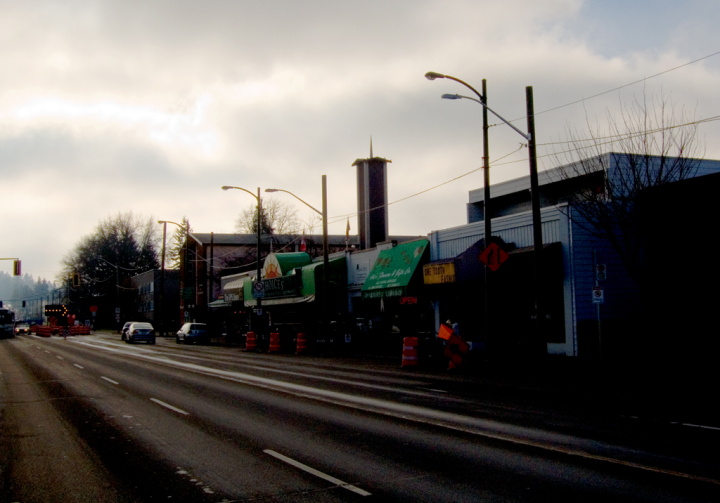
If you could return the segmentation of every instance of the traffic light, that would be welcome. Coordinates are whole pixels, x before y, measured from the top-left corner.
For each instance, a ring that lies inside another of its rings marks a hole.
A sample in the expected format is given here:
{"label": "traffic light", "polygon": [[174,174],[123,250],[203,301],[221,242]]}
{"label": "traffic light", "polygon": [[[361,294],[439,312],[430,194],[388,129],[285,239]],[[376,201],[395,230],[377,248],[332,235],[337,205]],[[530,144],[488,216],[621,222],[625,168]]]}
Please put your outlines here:
{"label": "traffic light", "polygon": [[26,306],[26,302],[24,299],[22,302],[22,307],[25,308]]}
{"label": "traffic light", "polygon": [[72,287],[75,288],[79,288],[81,285],[81,278],[79,273],[75,272],[72,276]]}
{"label": "traffic light", "polygon": [[16,276],[21,276],[21,260],[17,259],[18,260],[14,260],[13,275]]}

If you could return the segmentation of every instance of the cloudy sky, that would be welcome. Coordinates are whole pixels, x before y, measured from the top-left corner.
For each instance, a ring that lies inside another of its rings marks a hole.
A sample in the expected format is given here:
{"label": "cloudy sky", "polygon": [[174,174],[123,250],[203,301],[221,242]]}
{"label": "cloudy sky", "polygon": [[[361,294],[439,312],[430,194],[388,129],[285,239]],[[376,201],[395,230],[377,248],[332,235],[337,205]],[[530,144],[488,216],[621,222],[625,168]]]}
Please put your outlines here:
{"label": "cloudy sky", "polygon": [[[654,75],[720,51],[720,4],[715,0],[505,0],[319,1],[173,0],[124,0],[0,1],[0,209],[0,257],[21,257],[25,273],[54,280],[62,257],[104,217],[131,210],[141,217],[179,221],[186,215],[197,232],[232,233],[236,214],[253,200],[241,191],[220,191],[221,185],[287,189],[319,208],[322,174],[328,175],[328,213],[338,221],[330,226],[330,233],[344,234],[344,215],[356,211],[354,159],[368,157],[371,135],[375,155],[389,158],[389,200],[400,200],[480,167],[482,155],[480,106],[472,102],[440,100],[441,93],[466,93],[462,85],[446,80],[429,81],[422,77],[428,70],[455,76],[480,89],[483,78],[487,79],[489,106],[525,130],[525,86],[534,87],[537,141],[541,144],[564,138],[565,130],[600,121],[637,97],[667,95],[699,119],[720,115],[720,54],[572,106],[559,107]],[[464,223],[468,190],[483,186],[481,171],[390,206],[390,233],[415,236]],[[522,138],[504,125],[490,129],[490,161],[512,154],[490,172],[495,183],[527,174],[527,149],[516,151]],[[707,158],[720,159],[719,122],[701,126]],[[553,167],[545,147],[538,147],[540,169]],[[0,271],[12,271],[11,262],[0,262]],[[312,213],[297,203],[302,218]]]}

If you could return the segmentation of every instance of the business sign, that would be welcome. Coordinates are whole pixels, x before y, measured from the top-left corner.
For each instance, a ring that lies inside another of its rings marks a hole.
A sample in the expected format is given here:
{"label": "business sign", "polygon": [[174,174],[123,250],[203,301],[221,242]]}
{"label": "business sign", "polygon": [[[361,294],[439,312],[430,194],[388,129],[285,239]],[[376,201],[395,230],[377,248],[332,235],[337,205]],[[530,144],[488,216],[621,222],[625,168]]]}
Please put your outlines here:
{"label": "business sign", "polygon": [[264,279],[259,282],[254,282],[253,287],[253,294],[254,298],[268,298],[291,297],[300,295],[301,276],[295,275],[288,276],[282,276],[274,278]]}
{"label": "business sign", "polygon": [[424,284],[434,284],[453,283],[456,281],[455,270],[455,266],[454,261],[442,264],[427,264],[423,266]]}

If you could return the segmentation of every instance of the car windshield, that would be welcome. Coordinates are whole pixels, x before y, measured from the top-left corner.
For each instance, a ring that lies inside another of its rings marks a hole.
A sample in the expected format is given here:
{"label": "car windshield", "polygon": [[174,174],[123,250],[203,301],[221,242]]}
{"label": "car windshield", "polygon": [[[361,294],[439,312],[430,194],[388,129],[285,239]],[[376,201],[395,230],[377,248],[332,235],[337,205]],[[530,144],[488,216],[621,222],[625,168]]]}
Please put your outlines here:
{"label": "car windshield", "polygon": [[205,324],[194,324],[189,328],[192,330],[204,330],[205,328]]}
{"label": "car windshield", "polygon": [[148,323],[134,323],[132,326],[133,329],[153,329],[152,325]]}

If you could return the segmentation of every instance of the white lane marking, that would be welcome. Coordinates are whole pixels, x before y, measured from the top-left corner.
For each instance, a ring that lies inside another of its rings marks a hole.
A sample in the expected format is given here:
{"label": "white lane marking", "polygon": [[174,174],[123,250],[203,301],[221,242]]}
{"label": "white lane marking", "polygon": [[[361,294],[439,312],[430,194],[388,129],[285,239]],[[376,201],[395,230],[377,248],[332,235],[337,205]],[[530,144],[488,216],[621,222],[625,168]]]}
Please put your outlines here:
{"label": "white lane marking", "polygon": [[362,496],[370,496],[370,493],[355,486],[342,481],[308,466],[288,457],[271,450],[267,449],[262,451],[272,456],[293,466],[309,473],[334,484],[339,487],[346,489]]}
{"label": "white lane marking", "polygon": [[55,356],[59,359],[64,360],[64,358],[60,356]]}
{"label": "white lane marking", "polygon": [[162,406],[179,413],[185,415],[189,415],[189,413],[181,409],[175,407],[171,405],[159,400],[154,398],[150,398],[150,400]]}
{"label": "white lane marking", "polygon": [[115,385],[119,385],[119,382],[113,380],[104,376],[101,376],[101,379],[105,380]]}
{"label": "white lane marking", "polygon": [[688,423],[680,423],[686,426],[694,427],[699,428],[705,429],[709,429],[713,430],[720,431],[720,428],[716,427],[708,426],[704,425],[700,425]]}
{"label": "white lane marking", "polygon": [[248,365],[245,367],[271,372],[302,377],[312,379],[351,385],[357,387],[361,387],[406,394],[427,397],[435,396],[424,392],[415,391],[398,388],[365,383],[349,380],[312,375],[305,373],[282,370],[256,366]]}
{"label": "white lane marking", "polygon": [[85,368],[77,364],[75,364],[73,365],[80,369],[84,369]]}
{"label": "white lane marking", "polygon": [[312,399],[407,420],[446,428],[500,441],[537,448],[552,452],[626,466],[651,472],[707,482],[720,485],[720,479],[703,477],[653,466],[636,463],[595,453],[604,450],[614,450],[624,453],[627,449],[612,445],[559,433],[540,430],[542,437],[538,439],[538,431],[532,428],[514,425],[437,410],[362,396],[358,396],[260,377],[248,374],[211,368],[191,363],[177,361],[95,345],[82,341],[76,343],[96,349],[100,349],[153,362],[169,365],[201,374]]}
{"label": "white lane marking", "polygon": [[49,354],[50,354],[50,352],[46,350],[44,351]]}

